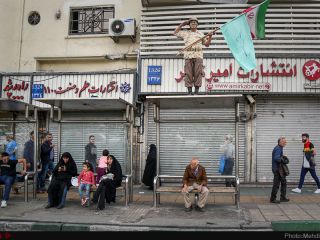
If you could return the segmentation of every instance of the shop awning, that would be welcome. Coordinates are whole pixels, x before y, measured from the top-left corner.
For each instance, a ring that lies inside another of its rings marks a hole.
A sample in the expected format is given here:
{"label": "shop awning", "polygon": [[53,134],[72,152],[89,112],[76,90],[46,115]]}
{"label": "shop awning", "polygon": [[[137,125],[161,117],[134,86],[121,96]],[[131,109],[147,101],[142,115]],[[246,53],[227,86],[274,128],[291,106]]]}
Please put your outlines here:
{"label": "shop awning", "polygon": [[244,96],[241,94],[235,94],[233,95],[200,95],[166,96],[147,96],[146,99],[156,104],[162,108],[170,109],[171,108],[202,108],[223,107],[234,106],[235,102]]}
{"label": "shop awning", "polygon": [[11,99],[4,98],[0,98],[0,111],[23,111],[25,110],[27,105],[28,105],[30,110],[33,110],[34,106],[27,103]]}
{"label": "shop awning", "polygon": [[132,104],[120,98],[118,99],[36,99],[37,101],[58,107],[65,111],[66,110],[81,110],[85,111],[98,110],[119,110],[126,109],[127,104],[128,105],[132,106]]}

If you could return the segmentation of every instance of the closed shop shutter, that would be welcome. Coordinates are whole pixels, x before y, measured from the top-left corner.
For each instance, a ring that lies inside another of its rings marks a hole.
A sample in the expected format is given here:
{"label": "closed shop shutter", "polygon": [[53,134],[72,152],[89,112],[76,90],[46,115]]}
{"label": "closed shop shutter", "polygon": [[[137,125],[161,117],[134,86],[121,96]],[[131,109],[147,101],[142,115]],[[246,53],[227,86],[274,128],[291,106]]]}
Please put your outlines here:
{"label": "closed shop shutter", "polygon": [[79,173],[82,169],[82,164],[85,159],[85,147],[88,143],[89,135],[94,135],[97,148],[97,158],[99,159],[104,149],[109,149],[110,154],[114,155],[121,165],[124,175],[126,172],[126,165],[125,165],[127,157],[127,127],[122,123],[62,123],[61,136],[61,153],[66,152],[70,152],[76,162]]}
{"label": "closed shop shutter", "polygon": [[[257,140],[257,180],[260,182],[270,182],[273,180],[272,167],[272,150],[277,144],[277,139],[281,136],[285,136],[287,140],[287,145],[284,149],[284,153],[290,160],[289,166],[290,174],[286,179],[290,182],[298,182],[299,180],[302,163],[302,153],[303,145],[301,141],[301,134],[305,132],[310,133],[310,139],[314,144],[316,149],[320,149],[320,97],[300,97],[279,97],[257,98],[256,138]],[[313,181],[309,173],[306,176],[305,182]]]}
{"label": "closed shop shutter", "polygon": [[[221,154],[220,146],[224,141],[225,134],[232,134],[235,138],[235,109],[232,107],[219,107],[221,108],[197,109],[160,109],[161,120],[179,120],[172,122],[160,122],[160,174],[177,175],[183,175],[185,167],[190,161],[192,157],[198,157],[201,163],[206,169],[208,175],[219,175],[218,171],[219,165],[219,158]],[[152,144],[156,144],[156,130],[155,123],[153,119],[153,109],[152,104],[149,104],[148,113],[148,145]],[[240,122],[239,127],[240,136],[239,137],[239,175],[243,180],[244,164],[244,125]],[[200,119],[203,121],[191,123],[191,119]],[[240,111],[244,108],[244,104],[240,104]]]}
{"label": "closed shop shutter", "polygon": [[[125,174],[128,161],[128,126],[123,123],[95,123],[85,122],[91,119],[99,120],[106,119],[117,119],[121,120],[123,115],[121,111],[112,111],[108,112],[92,112],[85,114],[82,112],[63,112],[63,120],[73,120],[71,119],[83,120],[83,123],[61,123],[61,154],[64,152],[70,152],[76,162],[79,174],[82,169],[82,164],[85,160],[85,147],[88,143],[90,134],[95,136],[95,143],[97,147],[97,158],[99,159],[104,149],[109,149],[110,154],[114,155],[121,165],[122,167],[123,174]],[[53,143],[58,145],[58,123],[54,122],[50,122],[49,130],[53,135]]]}

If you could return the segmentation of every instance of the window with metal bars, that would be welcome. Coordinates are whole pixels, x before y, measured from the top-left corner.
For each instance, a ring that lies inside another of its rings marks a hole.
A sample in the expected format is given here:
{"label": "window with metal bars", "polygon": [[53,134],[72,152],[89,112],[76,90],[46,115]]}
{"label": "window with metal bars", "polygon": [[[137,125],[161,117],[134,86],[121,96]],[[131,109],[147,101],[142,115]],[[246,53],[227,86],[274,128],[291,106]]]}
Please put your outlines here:
{"label": "window with metal bars", "polygon": [[114,17],[114,7],[88,7],[84,8],[75,8],[71,9],[70,15],[69,34],[73,35],[88,34],[107,34],[109,26],[109,19]]}

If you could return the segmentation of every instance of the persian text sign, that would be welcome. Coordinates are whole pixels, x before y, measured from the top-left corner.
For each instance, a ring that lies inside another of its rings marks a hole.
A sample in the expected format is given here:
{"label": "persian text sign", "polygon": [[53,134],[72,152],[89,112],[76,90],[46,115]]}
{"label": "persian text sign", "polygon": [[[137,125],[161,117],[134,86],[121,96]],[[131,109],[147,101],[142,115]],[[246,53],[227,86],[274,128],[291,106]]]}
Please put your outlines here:
{"label": "persian text sign", "polygon": [[161,83],[162,66],[148,66],[147,85],[160,85]]}
{"label": "persian text sign", "polygon": [[229,90],[254,91],[269,91],[271,87],[271,84],[269,83],[239,83],[235,82],[231,83],[220,83],[212,82],[207,84],[207,91],[224,90]]}

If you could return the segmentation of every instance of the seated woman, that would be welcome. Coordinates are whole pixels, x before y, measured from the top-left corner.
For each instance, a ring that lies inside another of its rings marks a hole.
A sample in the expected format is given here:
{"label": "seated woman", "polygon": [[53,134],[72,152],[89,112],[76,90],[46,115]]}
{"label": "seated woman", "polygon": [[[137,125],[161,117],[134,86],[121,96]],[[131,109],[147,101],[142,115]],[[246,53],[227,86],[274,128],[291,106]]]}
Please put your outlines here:
{"label": "seated woman", "polygon": [[54,169],[53,172],[53,177],[50,184],[48,188],[48,205],[44,208],[50,208],[56,206],[58,210],[64,207],[66,196],[68,190],[71,185],[71,178],[75,176],[77,176],[77,168],[76,164],[71,155],[69,152],[64,152],[66,153],[63,153],[58,163]]}
{"label": "seated woman", "polygon": [[113,155],[109,155],[107,161],[107,163],[106,174],[101,177],[100,181],[99,186],[94,195],[92,202],[94,203],[98,203],[98,205],[97,209],[102,210],[105,208],[105,202],[109,203],[110,205],[110,202],[115,202],[116,192],[116,187],[117,187],[121,186],[122,178],[122,171],[120,163],[117,160]]}

